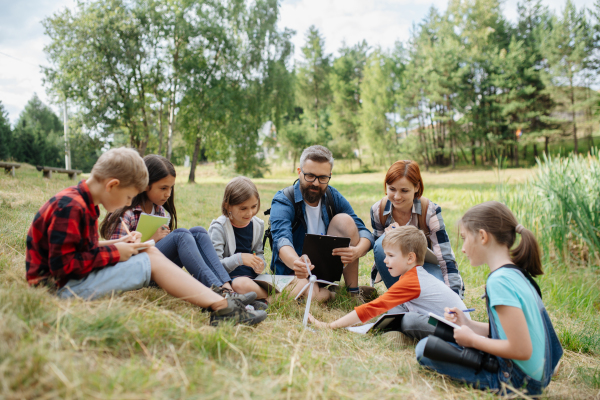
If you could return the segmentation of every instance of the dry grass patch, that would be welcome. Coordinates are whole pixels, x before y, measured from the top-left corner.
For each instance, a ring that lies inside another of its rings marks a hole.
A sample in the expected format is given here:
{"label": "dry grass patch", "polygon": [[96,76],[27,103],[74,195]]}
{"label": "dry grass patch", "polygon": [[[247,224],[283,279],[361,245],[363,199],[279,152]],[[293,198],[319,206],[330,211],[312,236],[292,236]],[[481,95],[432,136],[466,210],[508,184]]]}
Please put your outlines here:
{"label": "dry grass patch", "polygon": [[[493,395],[472,389],[420,368],[415,359],[413,345],[393,350],[382,337],[357,335],[343,330],[311,332],[301,329],[303,306],[284,296],[276,301],[267,320],[257,327],[226,326],[216,329],[208,325],[208,314],[198,308],[168,296],[162,290],[149,288],[91,302],[78,300],[60,301],[45,290],[28,288],[24,278],[25,235],[35,212],[44,201],[72,182],[62,176],[44,181],[38,172],[26,166],[18,171],[16,179],[0,176],[0,310],[0,399],[202,399],[238,398],[309,399],[493,399]],[[568,332],[582,341],[587,331],[587,349],[567,350],[557,375],[545,394],[549,398],[598,398],[599,349],[595,341],[599,336],[589,328],[598,325],[598,310],[593,308],[596,289],[580,290],[598,276],[595,270],[581,266],[573,276],[566,267],[558,266],[540,281],[553,320],[562,338]],[[427,196],[441,205],[455,251],[459,248],[453,223],[476,198],[494,198],[497,192],[493,172],[485,172],[426,175]],[[186,171],[179,169],[177,199],[181,226],[208,225],[218,214],[225,179],[209,165],[199,168],[200,185],[185,185]],[[370,205],[381,198],[383,174],[335,176],[335,186],[346,196],[367,224]],[[473,317],[482,321],[486,318],[482,299],[487,271],[469,267],[462,255],[456,255],[467,286],[466,304],[478,308]],[[352,309],[355,304],[349,297],[341,296],[326,308],[313,303],[312,312],[319,318],[330,322]],[[265,210],[277,190],[294,181],[293,175],[257,180]],[[361,283],[366,284],[373,259],[371,253],[360,262]]]}

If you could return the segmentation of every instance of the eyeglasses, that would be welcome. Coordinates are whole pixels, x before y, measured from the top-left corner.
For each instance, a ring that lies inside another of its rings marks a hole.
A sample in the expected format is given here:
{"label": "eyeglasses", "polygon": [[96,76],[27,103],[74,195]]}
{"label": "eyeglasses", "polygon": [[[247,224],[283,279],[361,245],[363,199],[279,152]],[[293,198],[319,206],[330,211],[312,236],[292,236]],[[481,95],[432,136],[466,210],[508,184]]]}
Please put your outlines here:
{"label": "eyeglasses", "polygon": [[331,176],[324,175],[320,176],[317,176],[313,174],[308,173],[308,174],[301,170],[304,176],[304,178],[307,182],[311,183],[318,179],[320,184],[327,184],[331,178]]}

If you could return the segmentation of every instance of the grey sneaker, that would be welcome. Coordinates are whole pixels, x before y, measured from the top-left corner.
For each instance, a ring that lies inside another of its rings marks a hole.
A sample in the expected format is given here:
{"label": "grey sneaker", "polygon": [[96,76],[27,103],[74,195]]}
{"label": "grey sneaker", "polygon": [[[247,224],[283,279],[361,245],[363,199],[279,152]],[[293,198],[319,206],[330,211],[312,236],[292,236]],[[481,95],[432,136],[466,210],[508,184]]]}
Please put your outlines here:
{"label": "grey sneaker", "polygon": [[350,293],[351,297],[356,298],[360,301],[364,303],[369,302],[377,298],[378,296],[377,289],[373,287],[367,286],[359,286],[359,290],[358,293]]}
{"label": "grey sneaker", "polygon": [[240,294],[231,290],[221,287],[215,285],[211,285],[211,290],[216,293],[227,299],[231,298],[234,299],[239,299],[244,305],[248,305],[253,303],[256,299],[257,295],[255,292],[251,292],[244,294]]}
{"label": "grey sneaker", "polygon": [[238,299],[230,298],[226,300],[228,304],[226,308],[211,312],[210,323],[213,326],[217,326],[223,322],[232,321],[236,324],[255,325],[267,318],[267,313],[261,310],[251,311],[246,309],[245,305]]}
{"label": "grey sneaker", "polygon": [[267,310],[268,306],[268,305],[267,301],[263,299],[258,299],[260,300],[256,300],[253,302],[251,304],[255,310]]}

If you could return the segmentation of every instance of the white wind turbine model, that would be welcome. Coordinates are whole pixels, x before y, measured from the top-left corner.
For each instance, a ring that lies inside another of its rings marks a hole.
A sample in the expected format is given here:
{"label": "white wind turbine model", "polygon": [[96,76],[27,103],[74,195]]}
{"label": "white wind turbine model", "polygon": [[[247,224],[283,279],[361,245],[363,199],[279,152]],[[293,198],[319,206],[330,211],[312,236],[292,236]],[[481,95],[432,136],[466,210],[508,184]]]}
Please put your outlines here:
{"label": "white wind turbine model", "polygon": [[308,316],[309,315],[312,296],[314,284],[317,282],[321,283],[325,283],[325,284],[338,286],[338,284],[331,282],[317,279],[317,277],[311,273],[310,267],[308,263],[308,259],[306,256],[305,260],[306,266],[309,276],[309,282],[304,286],[295,299],[296,300],[302,295],[304,291],[308,288],[308,294],[306,302],[306,306],[304,315],[303,320],[303,325],[306,329],[307,326]]}

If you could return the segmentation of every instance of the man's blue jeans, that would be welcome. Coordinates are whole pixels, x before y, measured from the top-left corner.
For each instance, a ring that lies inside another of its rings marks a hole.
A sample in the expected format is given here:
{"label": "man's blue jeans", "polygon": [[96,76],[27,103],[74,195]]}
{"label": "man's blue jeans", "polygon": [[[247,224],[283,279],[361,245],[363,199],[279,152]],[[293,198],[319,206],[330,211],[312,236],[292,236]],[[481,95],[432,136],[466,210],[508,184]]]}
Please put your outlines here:
{"label": "man's blue jeans", "polygon": [[180,267],[185,266],[186,270],[195,278],[209,288],[213,285],[220,287],[225,283],[231,281],[231,279],[221,263],[218,257],[206,230],[201,227],[194,227],[189,230],[182,228],[178,228],[159,241],[156,246],[167,258]]}
{"label": "man's blue jeans", "polygon": [[[385,233],[376,241],[373,249],[374,253],[374,258],[377,269],[385,285],[388,289],[395,283],[399,280],[399,277],[393,277],[391,276],[387,267],[384,262],[385,257],[386,257],[382,246],[382,242],[385,236]],[[437,265],[429,263],[424,263],[423,268],[429,273],[441,281],[444,282],[442,273],[441,268]]]}

